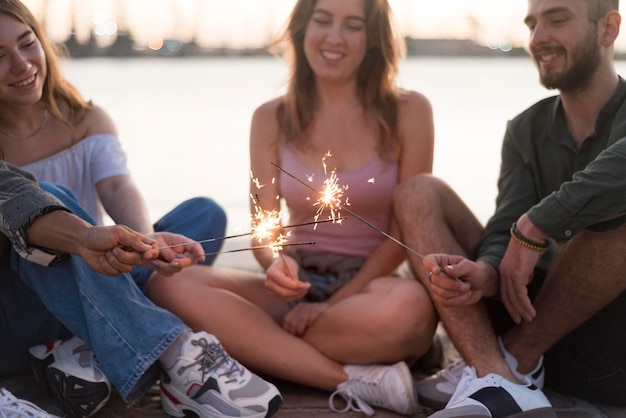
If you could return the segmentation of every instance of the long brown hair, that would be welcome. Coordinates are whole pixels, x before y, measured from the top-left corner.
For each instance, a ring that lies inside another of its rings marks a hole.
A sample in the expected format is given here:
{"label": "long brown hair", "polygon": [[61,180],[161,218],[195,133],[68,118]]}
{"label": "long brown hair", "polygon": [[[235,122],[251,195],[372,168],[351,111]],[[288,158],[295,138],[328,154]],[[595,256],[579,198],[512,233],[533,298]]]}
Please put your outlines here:
{"label": "long brown hair", "polygon": [[64,57],[65,53],[60,47],[56,47],[50,40],[43,30],[40,24],[28,8],[18,0],[0,0],[0,13],[9,14],[22,22],[31,29],[40,42],[46,58],[47,74],[43,89],[42,100],[46,107],[53,115],[73,129],[73,120],[68,120],[61,111],[60,106],[64,102],[70,109],[70,119],[81,118],[87,109],[92,106],[91,102],[87,102],[73,85],[63,77],[59,61],[60,57]]}
{"label": "long brown hair", "polygon": [[[398,90],[396,86],[396,78],[398,71],[398,61],[405,51],[405,44],[397,35],[393,22],[391,10],[387,0],[364,0],[367,43],[367,52],[358,70],[357,93],[366,112],[372,116],[378,126],[379,136],[379,151],[384,158],[399,143],[398,121]],[[317,0],[298,0],[283,31],[272,44],[273,51],[285,54],[290,64],[290,77],[286,94],[278,112],[279,123],[286,140],[296,144],[302,144],[306,139],[311,124],[316,103],[314,74],[305,56],[304,49],[304,39],[307,26],[312,16]]]}

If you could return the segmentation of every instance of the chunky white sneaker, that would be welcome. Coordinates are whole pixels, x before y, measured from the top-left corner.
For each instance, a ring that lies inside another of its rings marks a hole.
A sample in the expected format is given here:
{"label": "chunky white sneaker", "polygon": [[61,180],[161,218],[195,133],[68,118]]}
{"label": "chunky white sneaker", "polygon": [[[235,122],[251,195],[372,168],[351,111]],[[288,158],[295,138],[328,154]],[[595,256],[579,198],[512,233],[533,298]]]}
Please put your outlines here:
{"label": "chunky white sneaker", "polygon": [[[344,367],[344,371],[348,376],[348,380],[338,385],[337,390],[330,395],[329,404],[332,411],[339,412],[345,412],[350,410],[362,412],[369,416],[375,415],[372,406],[374,406],[390,410],[406,415],[416,414],[418,410],[418,402],[412,376],[407,365],[403,361],[390,366],[374,365],[349,365]],[[346,404],[344,408],[336,408],[334,400],[337,395],[341,396]]]}
{"label": "chunky white sneaker", "polygon": [[185,417],[187,412],[192,412],[203,418],[220,418],[235,417],[258,418],[271,417],[282,405],[282,398],[276,387],[252,373],[228,355],[214,336],[205,332],[191,334],[190,340],[182,346],[180,355],[172,367],[163,370],[161,380],[161,400],[164,411],[172,417]]}
{"label": "chunky white sneaker", "polygon": [[463,371],[463,377],[457,386],[456,390],[446,408],[430,416],[432,418],[475,417],[513,417],[536,418],[556,418],[556,414],[550,403],[541,390],[535,386],[526,378],[522,380],[522,384],[515,384],[496,374],[489,374],[482,378],[477,378],[474,367],[466,367]]}
{"label": "chunky white sneaker", "polygon": [[48,413],[27,400],[18,399],[7,390],[1,387],[0,392],[0,416],[4,418],[60,418]]}
{"label": "chunky white sneaker", "polygon": [[[462,360],[453,364],[431,376],[416,383],[417,391],[419,395],[420,403],[436,410],[443,409],[449,401],[455,391],[458,384],[463,376],[463,371],[467,364]],[[518,362],[504,347],[499,337],[498,339],[499,345],[505,360],[515,376],[521,381],[528,379],[539,389],[543,388],[545,375],[543,363],[543,357],[541,357],[536,367],[531,373],[523,374],[517,371]]]}
{"label": "chunky white sneaker", "polygon": [[111,391],[111,383],[101,370],[93,353],[79,337],[74,337],[66,341],[58,340],[29,348],[32,369],[39,386],[45,394],[54,395],[61,405],[65,413],[71,417],[88,417],[100,410],[108,401]]}

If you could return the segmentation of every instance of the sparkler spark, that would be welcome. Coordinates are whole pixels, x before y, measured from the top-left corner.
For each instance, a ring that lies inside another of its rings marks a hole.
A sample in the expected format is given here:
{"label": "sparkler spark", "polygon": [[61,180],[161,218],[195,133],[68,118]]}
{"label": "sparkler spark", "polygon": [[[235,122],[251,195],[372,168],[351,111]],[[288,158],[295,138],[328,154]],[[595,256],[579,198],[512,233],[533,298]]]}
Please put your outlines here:
{"label": "sparkler spark", "polygon": [[[338,212],[343,210],[351,215],[371,228],[377,231],[387,238],[391,240],[413,254],[424,260],[425,256],[416,251],[359,215],[348,208],[342,203],[340,198],[348,187],[338,186],[337,183],[337,178],[334,169],[331,173],[331,175],[324,183],[324,188],[321,192],[316,190],[308,184],[304,182],[278,165],[272,162],[272,165],[290,177],[316,193],[320,194],[320,199],[315,203],[322,202],[328,202],[333,205],[332,208]],[[325,174],[326,172],[326,167],[325,158],[331,154],[327,153],[324,157],[323,161]],[[327,183],[333,186],[327,188],[326,189]],[[340,190],[341,194],[337,191]]]}
{"label": "sparkler spark", "polygon": [[[207,253],[204,255],[214,255],[218,254],[231,253],[261,249],[272,248],[272,244],[268,244],[266,245],[262,245],[230,250]],[[313,241],[304,241],[306,242],[284,243],[280,245],[283,247],[294,246],[309,245],[313,245],[317,242]]]}
{"label": "sparkler spark", "polygon": [[[155,248],[157,250],[172,248],[191,245],[195,244],[199,244],[218,241],[241,237],[254,235],[256,231],[249,231],[243,233],[220,237],[207,239],[172,245]],[[314,221],[297,224],[293,224],[284,226],[280,226],[279,228],[285,229],[298,227],[312,225],[316,225],[320,223],[333,222],[333,220],[323,220],[319,221]],[[340,218],[342,220],[346,218]]]}

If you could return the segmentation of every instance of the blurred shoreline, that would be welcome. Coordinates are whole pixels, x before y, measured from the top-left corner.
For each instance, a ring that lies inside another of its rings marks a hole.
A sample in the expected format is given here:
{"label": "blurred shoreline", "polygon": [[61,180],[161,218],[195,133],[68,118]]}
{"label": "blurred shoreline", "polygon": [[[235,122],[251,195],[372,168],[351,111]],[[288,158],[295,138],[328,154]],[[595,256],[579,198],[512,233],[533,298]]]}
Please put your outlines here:
{"label": "blurred shoreline", "polygon": [[[144,48],[138,48],[130,34],[118,33],[114,42],[105,46],[99,45],[94,38],[86,43],[82,43],[73,35],[61,44],[72,58],[107,57],[171,57],[200,56],[204,57],[267,56],[271,55],[268,46],[253,48],[216,47],[203,47],[194,41],[187,42],[176,39],[165,39],[158,49]],[[426,39],[405,37],[407,56],[440,57],[519,57],[528,55],[525,49],[508,44],[493,46],[485,46],[468,39]]]}

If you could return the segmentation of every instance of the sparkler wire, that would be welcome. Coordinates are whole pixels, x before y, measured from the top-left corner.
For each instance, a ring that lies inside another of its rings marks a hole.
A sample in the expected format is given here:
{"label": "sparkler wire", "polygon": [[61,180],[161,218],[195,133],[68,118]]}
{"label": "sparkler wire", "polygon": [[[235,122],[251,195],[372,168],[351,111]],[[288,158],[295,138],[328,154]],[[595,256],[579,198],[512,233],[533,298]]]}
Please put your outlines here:
{"label": "sparkler wire", "polygon": [[[248,236],[255,234],[255,231],[248,231],[248,232],[226,236],[196,241],[155,248],[156,250],[160,250],[164,249],[190,245],[197,244],[212,242],[229,239],[241,237]],[[285,229],[317,224],[320,223],[332,222],[335,220],[328,220],[314,221],[297,224],[293,224],[285,226],[277,227]],[[206,254],[211,256],[213,254]],[[341,219],[346,219],[344,218],[338,218]]]}
{"label": "sparkler wire", "polygon": [[[340,204],[341,208],[346,212],[353,216],[363,223],[377,231],[386,237],[404,248],[408,251],[420,258],[424,260],[425,256],[419,253],[373,224],[351,210]],[[287,171],[278,165],[272,162],[271,164],[278,169],[311,190],[316,193],[321,194],[320,192],[316,190],[308,184],[303,181]]]}
{"label": "sparkler wire", "polygon": [[[244,248],[208,253],[204,255],[211,255],[227,253],[232,253],[236,252],[249,251],[253,250],[270,248],[276,244],[269,244],[267,245],[263,245]],[[304,241],[306,242],[285,243],[280,245],[283,247],[292,246],[309,245],[313,245],[317,242],[313,241]]]}

